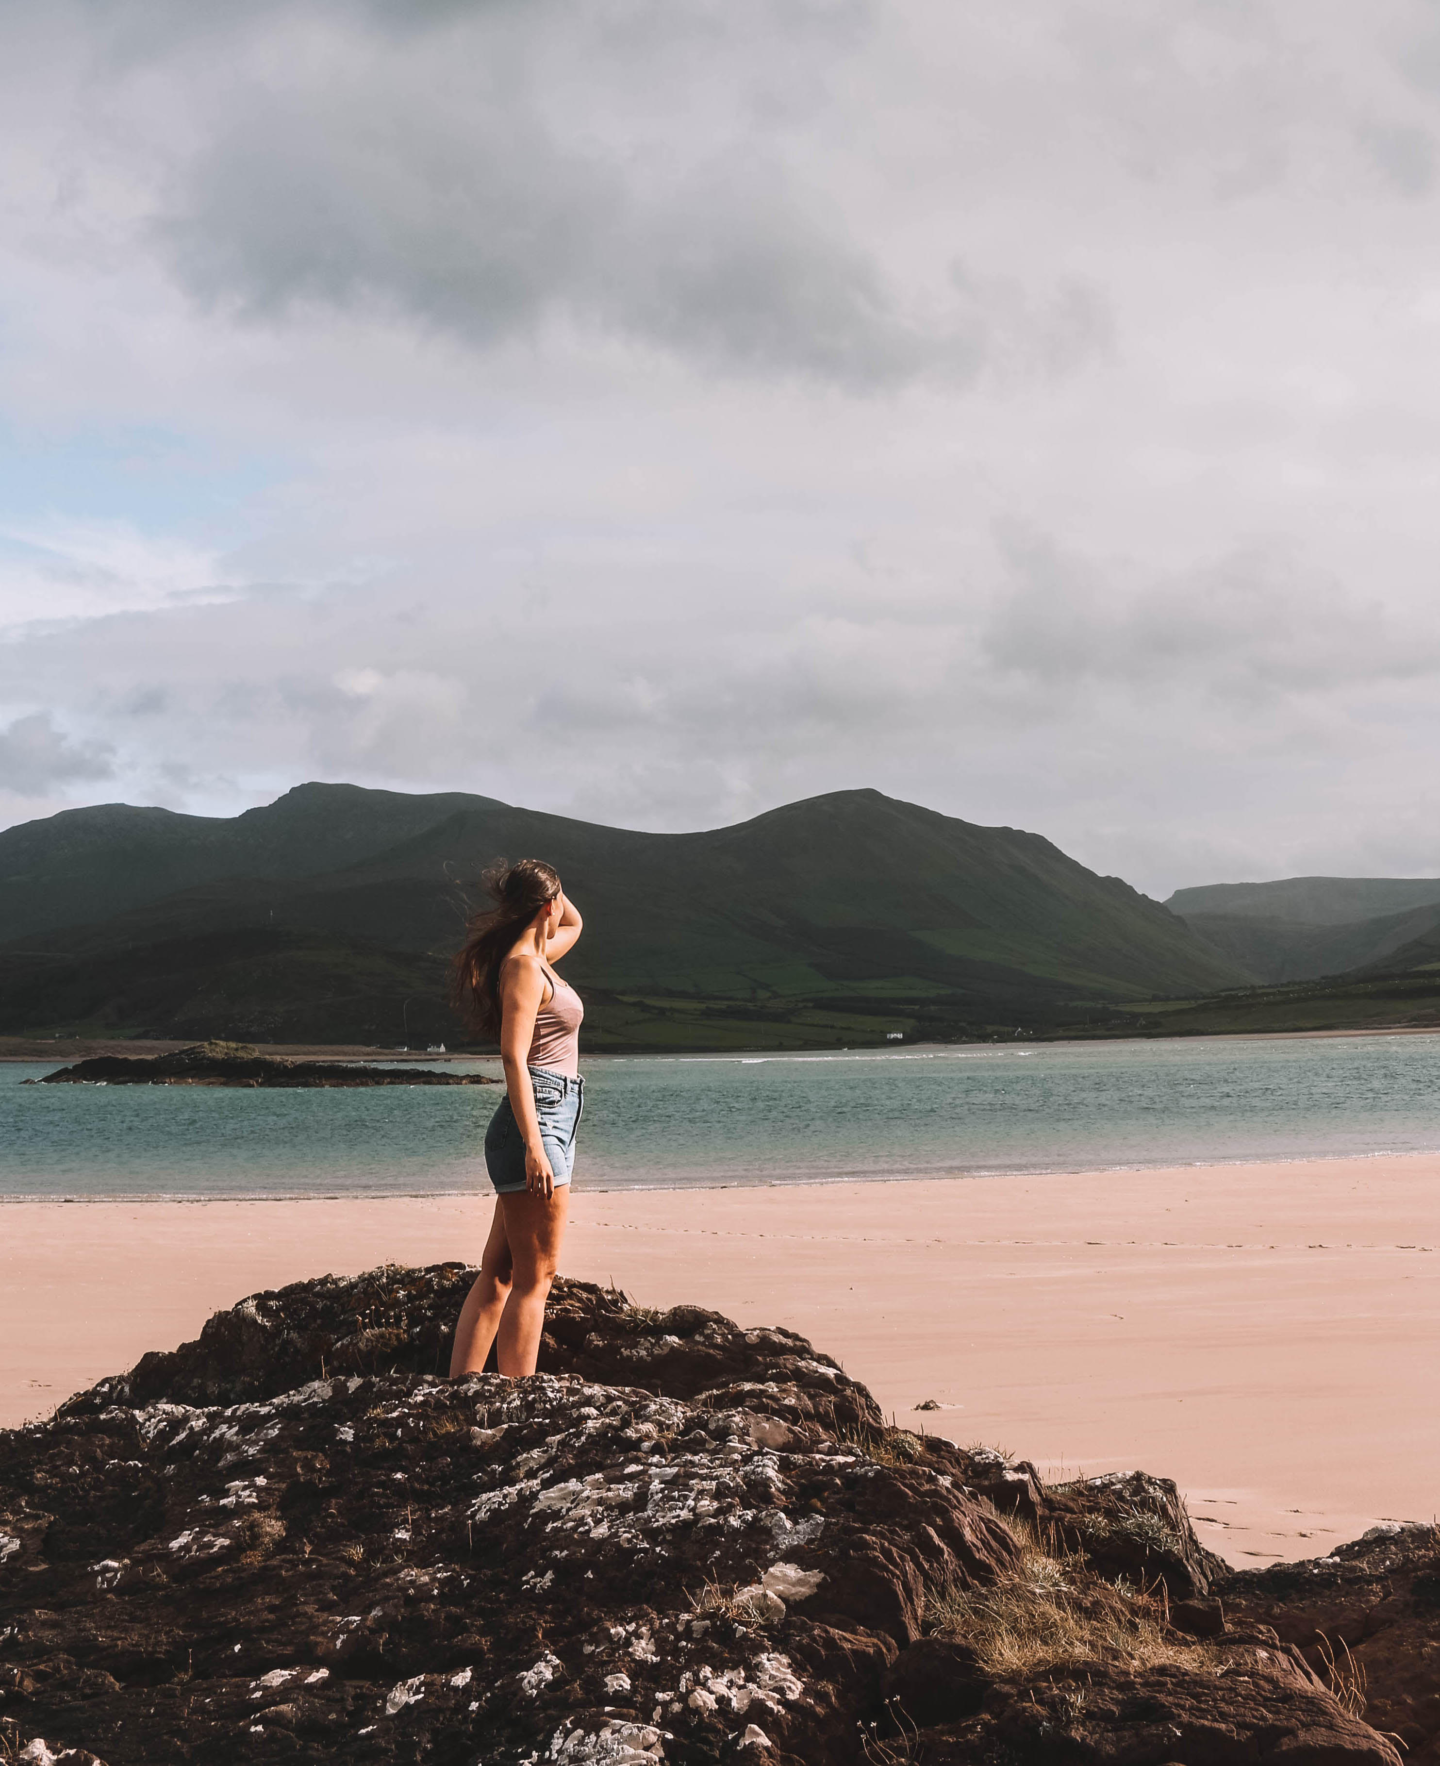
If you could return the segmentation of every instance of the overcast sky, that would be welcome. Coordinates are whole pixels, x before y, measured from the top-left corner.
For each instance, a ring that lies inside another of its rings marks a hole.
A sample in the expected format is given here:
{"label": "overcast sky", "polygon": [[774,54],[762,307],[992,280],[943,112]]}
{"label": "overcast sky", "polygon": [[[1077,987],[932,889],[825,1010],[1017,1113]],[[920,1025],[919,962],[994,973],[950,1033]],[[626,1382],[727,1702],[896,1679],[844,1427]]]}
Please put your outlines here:
{"label": "overcast sky", "polygon": [[1425,0],[653,0],[45,0],[0,0],[0,825],[106,800],[231,815],[312,777],[419,791],[460,788],[599,821],[666,830],[718,825],[811,793],[865,784],[975,821],[1023,826],[1159,897],[1182,884],[1306,873],[1428,875],[1440,867],[1440,5]]}

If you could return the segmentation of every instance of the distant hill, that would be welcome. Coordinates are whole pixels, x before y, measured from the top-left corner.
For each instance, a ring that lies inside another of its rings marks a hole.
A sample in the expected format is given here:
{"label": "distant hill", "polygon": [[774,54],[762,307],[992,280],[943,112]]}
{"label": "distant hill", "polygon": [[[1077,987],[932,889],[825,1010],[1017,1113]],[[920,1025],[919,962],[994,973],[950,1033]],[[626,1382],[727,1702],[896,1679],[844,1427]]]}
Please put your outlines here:
{"label": "distant hill", "polygon": [[1385,955],[1357,969],[1355,973],[1360,976],[1428,973],[1440,982],[1440,913],[1436,913],[1429,926],[1407,942]]}
{"label": "distant hill", "polygon": [[0,831],[0,943],[53,928],[97,920],[189,887],[239,877],[272,880],[300,878],[337,870],[376,855],[432,826],[461,808],[490,802],[464,794],[417,796],[336,784],[306,784],[289,791],[276,802],[227,819],[183,815],[163,809],[114,804],[73,810]]}
{"label": "distant hill", "polygon": [[1407,947],[1440,927],[1440,904],[1340,925],[1325,925],[1241,915],[1185,914],[1189,926],[1218,952],[1249,972],[1256,982],[1274,984],[1333,976],[1379,965],[1409,967],[1403,953]]}
{"label": "distant hill", "polygon": [[1379,879],[1304,877],[1264,883],[1202,886],[1175,891],[1166,904],[1218,955],[1248,975],[1253,985],[1182,1003],[1171,1001],[1124,1008],[1143,1035],[1264,1033],[1367,1028],[1440,1028],[1440,879]]}
{"label": "distant hill", "polygon": [[1176,890],[1165,904],[1171,911],[1187,918],[1197,914],[1270,919],[1319,926],[1337,925],[1399,914],[1420,907],[1440,904],[1440,879],[1397,879],[1302,877],[1258,883],[1204,885]]}
{"label": "distant hill", "polygon": [[1203,886],[1176,891],[1166,904],[1218,953],[1247,971],[1256,983],[1279,984],[1330,977],[1392,963],[1409,966],[1399,954],[1406,946],[1440,928],[1440,879],[1358,879],[1310,877],[1255,884]]}
{"label": "distant hill", "polygon": [[496,857],[542,856],[556,864],[588,921],[566,971],[589,999],[592,1046],[716,1046],[864,1042],[894,1031],[947,1035],[1101,1020],[1121,1001],[1209,992],[1249,980],[1248,972],[1202,941],[1179,918],[1116,878],[1098,877],[1035,833],[977,826],[865,790],[834,793],[778,809],[734,827],[693,834],[641,834],[533,812],[467,794],[419,797],[309,783],[266,807],[223,821],[117,806],[75,811],[0,833],[0,1032],[243,1036],[249,1040],[406,1042],[455,1035],[442,1001],[444,962],[461,938],[467,885]]}

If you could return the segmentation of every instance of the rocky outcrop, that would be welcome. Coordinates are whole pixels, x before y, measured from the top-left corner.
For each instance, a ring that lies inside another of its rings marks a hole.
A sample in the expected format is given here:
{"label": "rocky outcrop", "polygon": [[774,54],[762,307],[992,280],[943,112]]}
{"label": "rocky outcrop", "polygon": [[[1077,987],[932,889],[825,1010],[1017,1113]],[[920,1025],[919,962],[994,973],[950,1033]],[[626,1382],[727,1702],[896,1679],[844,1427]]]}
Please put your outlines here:
{"label": "rocky outcrop", "polygon": [[1403,1742],[1407,1766],[1440,1766],[1440,1527],[1386,1523],[1324,1558],[1262,1570],[1231,1573],[1216,1584],[1215,1593],[1231,1623],[1269,1626],[1283,1643],[1297,1649],[1315,1670],[1355,1689],[1364,1700],[1367,1721]]}
{"label": "rocky outcrop", "polygon": [[[107,1380],[69,1402],[66,1414],[96,1413],[114,1404],[139,1405],[162,1399],[194,1405],[224,1405],[271,1398],[318,1378],[385,1373],[437,1374],[448,1367],[455,1318],[477,1271],[458,1262],[417,1269],[389,1266],[354,1277],[324,1277],[252,1296],[208,1321],[199,1338],[175,1351],[147,1354],[130,1374]],[[815,1423],[833,1429],[882,1429],[880,1410],[867,1390],[803,1338],[782,1329],[743,1330],[718,1314],[686,1305],[662,1312],[633,1306],[617,1291],[563,1278],[552,1292],[539,1359],[539,1372],[575,1375],[592,1382],[629,1386],[714,1409],[747,1407],[790,1423]]]}
{"label": "rocky outcrop", "polygon": [[1215,1579],[1229,1574],[1229,1565],[1199,1543],[1175,1482],[1142,1472],[1114,1473],[1047,1486],[1029,1462],[1013,1462],[998,1453],[973,1448],[962,1455],[966,1481],[990,1499],[1000,1512],[1019,1517],[1054,1548],[1083,1556],[1094,1571],[1110,1578],[1126,1578],[1140,1585],[1163,1584],[1172,1600],[1191,1603],[1208,1594]]}
{"label": "rocky outcrop", "polygon": [[152,1057],[97,1056],[58,1070],[25,1084],[62,1084],[227,1086],[241,1088],[278,1088],[440,1085],[495,1085],[501,1082],[487,1075],[450,1073],[404,1067],[383,1067],[356,1062],[320,1061],[263,1055],[250,1045],[211,1042]]}
{"label": "rocky outcrop", "polygon": [[[198,1340],[78,1395],[51,1420],[0,1436],[0,1757],[77,1766],[290,1761],[435,1762],[440,1766],[744,1761],[758,1766],[904,1760],[974,1766],[1060,1761],[1396,1766],[1392,1746],[1343,1709],[1299,1654],[1253,1628],[1204,1639],[1163,1623],[1167,1574],[1204,1610],[1211,1569],[1172,1490],[1155,1480],[1045,1488],[1030,1469],[883,1425],[871,1396],[801,1338],[780,1330],[749,1331],[694,1307],[654,1314],[585,1283],[559,1286],[537,1378],[435,1377],[470,1270],[446,1265],[309,1283],[252,1298],[210,1322]],[[1114,1578],[1108,1553],[1125,1525],[1164,1558],[1149,1588]],[[1066,1620],[1063,1660],[1025,1622],[1029,1601]],[[1117,1626],[1148,1652],[1114,1644]],[[1069,1532],[1045,1546],[1041,1526]]]}
{"label": "rocky outcrop", "polygon": [[1239,1652],[1230,1672],[1198,1672],[1170,1663],[1137,1672],[1101,1663],[1068,1673],[997,1685],[987,1699],[984,1714],[953,1730],[925,1735],[924,1766],[974,1766],[977,1761],[1093,1766],[1245,1766],[1273,1761],[1279,1766],[1339,1766],[1342,1761],[1400,1761],[1394,1749],[1365,1724],[1340,1710],[1327,1690],[1269,1652],[1251,1647]]}

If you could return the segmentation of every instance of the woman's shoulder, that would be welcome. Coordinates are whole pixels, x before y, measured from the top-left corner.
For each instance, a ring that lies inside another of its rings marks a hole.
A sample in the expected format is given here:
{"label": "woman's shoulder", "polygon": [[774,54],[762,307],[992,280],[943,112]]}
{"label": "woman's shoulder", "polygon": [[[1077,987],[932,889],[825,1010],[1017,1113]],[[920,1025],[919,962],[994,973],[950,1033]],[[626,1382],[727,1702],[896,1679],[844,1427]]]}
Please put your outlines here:
{"label": "woman's shoulder", "polygon": [[502,983],[513,979],[528,980],[533,977],[543,981],[547,979],[545,966],[533,951],[512,951],[502,959],[499,968],[499,977]]}

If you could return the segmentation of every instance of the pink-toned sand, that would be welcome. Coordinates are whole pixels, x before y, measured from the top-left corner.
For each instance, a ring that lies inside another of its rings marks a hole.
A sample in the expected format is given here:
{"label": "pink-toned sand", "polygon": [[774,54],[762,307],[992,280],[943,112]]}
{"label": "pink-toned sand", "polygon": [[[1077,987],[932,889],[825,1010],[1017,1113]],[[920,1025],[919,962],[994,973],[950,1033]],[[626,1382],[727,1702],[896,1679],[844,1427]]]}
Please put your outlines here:
{"label": "pink-toned sand", "polygon": [[[1433,1519],[1440,1505],[1440,1158],[1429,1156],[1061,1176],[641,1193],[577,1193],[565,1267],[573,1275],[616,1282],[644,1304],[702,1303],[747,1323],[776,1322],[804,1332],[867,1383],[901,1424],[1011,1449],[1053,1473],[1140,1467],[1178,1479],[1208,1543],[1238,1564],[1321,1554],[1383,1518]],[[481,1198],[357,1201],[17,1204],[0,1207],[0,1425],[44,1415],[70,1391],[196,1333],[207,1315],[254,1290],[327,1271],[476,1256],[492,1204]]]}

